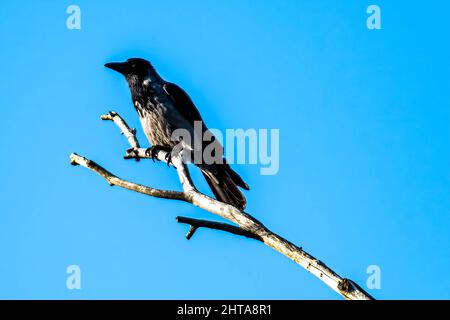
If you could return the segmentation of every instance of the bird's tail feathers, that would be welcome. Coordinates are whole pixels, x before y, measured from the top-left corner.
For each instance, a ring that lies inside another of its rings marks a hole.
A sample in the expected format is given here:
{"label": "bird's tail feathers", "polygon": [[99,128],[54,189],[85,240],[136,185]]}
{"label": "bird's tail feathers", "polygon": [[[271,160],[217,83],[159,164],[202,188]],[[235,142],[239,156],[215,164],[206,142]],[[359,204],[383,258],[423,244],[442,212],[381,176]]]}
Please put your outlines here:
{"label": "bird's tail feathers", "polygon": [[235,184],[240,187],[246,190],[250,190],[250,189],[247,183],[245,183],[241,177],[227,164],[225,164],[227,173]]}
{"label": "bird's tail feathers", "polygon": [[246,205],[246,200],[244,196],[237,186],[240,186],[248,190],[248,185],[232,170],[223,171],[221,176],[219,177],[208,171],[202,170],[202,172],[207,182],[216,198],[220,201],[231,205],[237,208],[241,211],[245,209]]}

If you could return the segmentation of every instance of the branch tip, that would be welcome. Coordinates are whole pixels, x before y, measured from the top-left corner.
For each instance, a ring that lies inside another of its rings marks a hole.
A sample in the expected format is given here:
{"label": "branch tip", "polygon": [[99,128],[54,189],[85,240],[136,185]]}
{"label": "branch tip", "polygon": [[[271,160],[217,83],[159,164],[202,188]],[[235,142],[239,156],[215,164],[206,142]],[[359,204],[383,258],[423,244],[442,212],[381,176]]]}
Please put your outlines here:
{"label": "branch tip", "polygon": [[114,117],[118,115],[117,113],[113,111],[110,111],[106,114],[104,114],[99,117],[103,120],[110,120],[112,121]]}
{"label": "branch tip", "polygon": [[75,153],[72,153],[70,156],[70,164],[74,166],[80,165],[79,164],[78,160],[79,156],[79,155]]}
{"label": "branch tip", "polygon": [[198,228],[199,227],[193,226],[191,225],[189,230],[186,235],[186,239],[188,240],[192,239],[191,238],[194,234]]}

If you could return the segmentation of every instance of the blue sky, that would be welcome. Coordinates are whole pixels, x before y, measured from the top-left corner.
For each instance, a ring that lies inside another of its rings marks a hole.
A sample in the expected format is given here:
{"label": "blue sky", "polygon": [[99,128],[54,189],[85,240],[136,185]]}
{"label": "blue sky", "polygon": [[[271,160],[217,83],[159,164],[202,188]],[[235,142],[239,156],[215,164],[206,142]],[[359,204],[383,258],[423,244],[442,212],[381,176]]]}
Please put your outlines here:
{"label": "blue sky", "polygon": [[[73,151],[91,158],[122,177],[161,188],[179,189],[176,173],[160,163],[125,161],[121,159],[127,144],[114,125],[100,121],[99,116],[111,109],[121,113],[133,127],[140,128],[124,79],[103,67],[103,63],[138,56],[151,60],[163,77],[182,86],[192,97],[210,128],[280,128],[280,173],[261,177],[258,165],[234,165],[250,185],[247,210],[270,228],[308,251],[341,274],[365,286],[369,264],[381,267],[381,289],[368,291],[380,299],[450,298],[449,254],[450,190],[450,77],[448,13],[450,5],[441,1],[256,1],[2,1],[0,13],[1,65],[0,79],[2,111],[0,137],[3,155],[0,159],[1,176],[0,253],[0,298],[98,299],[103,298],[145,299],[247,298],[264,299],[339,299],[338,295],[287,258],[255,241],[211,230],[201,230],[188,242],[184,237],[188,226],[176,224],[176,215],[219,220],[215,216],[187,204],[151,198],[108,185],[91,171],[70,166],[68,156]],[[382,30],[366,29],[366,9],[371,3],[381,6]],[[75,264],[81,266],[81,290],[66,289],[66,267]],[[66,9],[71,3],[81,7],[81,30],[66,29]],[[192,172],[198,186],[207,193],[207,187],[197,172]],[[142,145],[146,144],[142,132],[138,133]]]}

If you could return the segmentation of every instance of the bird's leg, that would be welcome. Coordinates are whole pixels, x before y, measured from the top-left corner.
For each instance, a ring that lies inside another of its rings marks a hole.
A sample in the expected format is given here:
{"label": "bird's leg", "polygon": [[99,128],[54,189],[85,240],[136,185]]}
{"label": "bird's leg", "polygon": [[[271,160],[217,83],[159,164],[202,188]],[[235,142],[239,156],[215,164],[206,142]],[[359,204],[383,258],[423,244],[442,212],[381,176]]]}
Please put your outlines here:
{"label": "bird's leg", "polygon": [[172,155],[175,155],[177,151],[178,152],[179,152],[179,148],[176,146],[170,149],[169,147],[170,151],[171,152],[167,152],[166,156],[164,157],[166,160],[167,165],[169,168],[171,163],[173,166],[172,159]]}
{"label": "bird's leg", "polygon": [[[164,151],[167,152],[168,156],[169,154],[170,156],[171,148],[166,147],[159,145],[155,145],[148,148],[147,148],[145,152],[147,156],[149,156],[154,162],[157,157],[157,153],[160,151]],[[167,156],[166,154],[166,158],[167,160]]]}
{"label": "bird's leg", "polygon": [[[173,166],[172,159],[175,155],[176,156],[182,155],[183,149],[183,145],[180,143],[177,144],[171,148],[170,147],[170,152],[167,153],[165,157],[167,164],[170,168],[170,164],[172,164]],[[182,160],[183,162],[183,159]],[[175,166],[174,167],[175,169]]]}

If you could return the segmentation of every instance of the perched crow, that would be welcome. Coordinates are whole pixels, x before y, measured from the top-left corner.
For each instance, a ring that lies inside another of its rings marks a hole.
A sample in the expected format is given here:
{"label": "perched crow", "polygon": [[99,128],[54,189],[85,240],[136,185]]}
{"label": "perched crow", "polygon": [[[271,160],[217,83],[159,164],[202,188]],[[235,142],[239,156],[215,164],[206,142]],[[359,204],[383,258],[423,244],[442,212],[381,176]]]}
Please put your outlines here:
{"label": "perched crow", "polygon": [[[189,157],[202,172],[214,194],[218,200],[234,206],[243,211],[246,205],[246,200],[238,187],[249,190],[248,186],[242,179],[226,162],[223,156],[223,149],[221,145],[209,131],[203,121],[199,112],[186,92],[175,84],[164,81],[149,62],[139,58],[132,58],[123,63],[108,63],[104,65],[124,75],[129,85],[134,106],[137,111],[144,131],[152,147],[148,150],[154,156],[159,149],[170,152],[181,145],[183,153],[188,153]],[[189,133],[191,139],[177,138],[173,131],[178,129],[182,129]],[[215,159],[220,161],[213,161],[203,158],[203,151],[208,147]],[[200,135],[210,136],[210,140],[206,141]],[[197,154],[201,154],[199,162],[198,159]]]}

